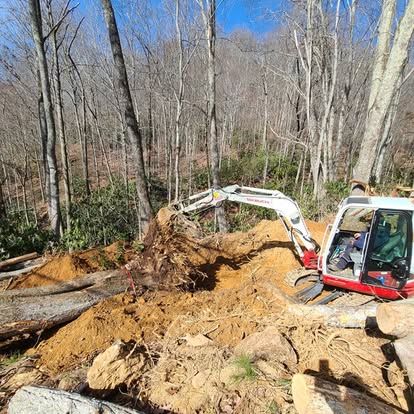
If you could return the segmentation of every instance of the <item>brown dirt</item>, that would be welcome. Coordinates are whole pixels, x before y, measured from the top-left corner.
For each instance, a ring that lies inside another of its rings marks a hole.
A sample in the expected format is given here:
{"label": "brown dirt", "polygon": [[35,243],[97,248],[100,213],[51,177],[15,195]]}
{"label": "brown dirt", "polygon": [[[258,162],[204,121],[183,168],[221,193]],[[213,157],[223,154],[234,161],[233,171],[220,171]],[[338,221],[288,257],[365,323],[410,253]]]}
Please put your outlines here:
{"label": "brown dirt", "polygon": [[[135,301],[128,295],[123,294],[104,301],[84,313],[76,320],[60,329],[50,338],[40,344],[36,350],[40,357],[39,364],[54,376],[81,366],[88,366],[96,355],[109,347],[115,340],[134,341],[155,352],[155,360],[138,381],[139,391],[157,407],[172,409],[177,413],[205,412],[212,407],[221,412],[258,413],[269,412],[269,403],[273,401],[287,413],[291,407],[289,379],[294,372],[307,372],[354,387],[398,406],[397,397],[383,380],[383,372],[387,359],[381,350],[388,340],[359,330],[330,329],[317,325],[304,324],[284,311],[286,304],[275,296],[268,284],[289,294],[293,291],[283,283],[285,273],[301,266],[293,251],[283,228],[279,222],[263,221],[248,233],[237,233],[200,238],[199,229],[177,219],[167,211],[162,211],[157,228],[153,228],[145,242],[146,250],[135,262],[134,274],[136,278],[145,273],[156,275],[161,280],[163,272],[173,272],[167,282],[176,286],[186,286],[197,278],[195,291],[163,290],[147,291]],[[234,371],[233,348],[248,335],[262,330],[273,325],[289,340],[298,356],[298,364],[290,371],[280,371],[278,356],[266,366],[260,368],[259,381],[236,383],[222,380],[222,372]],[[199,334],[205,335],[213,341],[213,345],[196,349],[188,347],[185,337]],[[307,222],[313,236],[321,244],[325,229],[325,224]],[[236,411],[227,411],[229,407],[237,407]],[[201,281],[202,273],[208,277]]]}
{"label": "brown dirt", "polygon": [[29,273],[19,278],[10,285],[9,289],[31,288],[49,285],[70,280],[89,273],[115,268],[127,262],[134,256],[134,252],[126,245],[120,242],[116,242],[107,247],[90,249],[82,252],[51,257],[45,264]]}
{"label": "brown dirt", "polygon": [[[257,326],[256,318],[268,314],[269,310],[281,310],[281,304],[273,299],[271,293],[261,286],[261,282],[271,281],[281,286],[285,272],[301,266],[290,247],[284,228],[279,222],[263,221],[249,232],[210,236],[195,242],[200,233],[196,227],[187,230],[184,238],[181,234],[173,240],[166,240],[169,233],[165,231],[165,225],[170,225],[171,214],[163,209],[158,217],[160,233],[150,231],[146,241],[147,248],[151,246],[151,252],[142,256],[152,261],[145,269],[158,270],[154,268],[154,258],[163,257],[170,269],[175,265],[175,271],[186,266],[194,272],[207,274],[207,278],[200,283],[208,291],[184,292],[177,291],[169,292],[161,291],[145,293],[136,303],[129,303],[128,297],[121,295],[103,302],[86,312],[75,321],[59,330],[53,337],[41,345],[42,362],[54,372],[71,367],[105,349],[116,339],[141,341],[146,343],[164,338],[168,333],[176,335],[212,331],[209,336],[222,345],[233,346],[250,333],[254,332]],[[322,238],[325,226],[317,223],[309,222],[309,226],[317,241]],[[172,243],[175,250],[174,255],[166,257],[165,252],[172,249]],[[135,277],[138,265],[142,267],[142,257],[135,264]],[[179,222],[178,228],[184,224]],[[177,222],[175,229],[177,235]]]}

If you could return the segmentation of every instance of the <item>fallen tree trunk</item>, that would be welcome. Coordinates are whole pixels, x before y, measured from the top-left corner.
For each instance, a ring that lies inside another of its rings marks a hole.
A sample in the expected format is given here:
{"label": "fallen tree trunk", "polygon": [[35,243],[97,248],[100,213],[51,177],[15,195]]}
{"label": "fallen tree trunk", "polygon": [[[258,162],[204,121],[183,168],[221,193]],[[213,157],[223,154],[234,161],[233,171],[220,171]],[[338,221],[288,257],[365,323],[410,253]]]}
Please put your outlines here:
{"label": "fallen tree trunk", "polygon": [[42,266],[43,262],[42,260],[33,260],[33,261],[26,262],[29,264],[27,266],[25,262],[25,266],[19,269],[7,271],[1,271],[0,274],[0,280],[2,280],[16,277],[32,271]]}
{"label": "fallen tree trunk", "polygon": [[365,306],[344,306],[338,307],[323,305],[304,305],[292,304],[287,307],[287,312],[300,318],[302,323],[320,323],[327,326],[342,328],[368,328],[377,326],[375,318],[377,305],[376,304]]}
{"label": "fallen tree trunk", "polygon": [[370,414],[401,414],[401,411],[387,404],[356,390],[308,375],[304,374],[295,374],[292,381],[292,393],[295,407],[299,414],[355,414],[359,413]]}
{"label": "fallen tree trunk", "polygon": [[383,333],[394,336],[398,338],[394,343],[394,347],[401,364],[407,373],[411,387],[414,387],[414,317],[414,298],[381,304],[378,307],[376,316],[379,328]]}
{"label": "fallen tree trunk", "polygon": [[127,408],[108,402],[82,396],[80,394],[54,389],[46,388],[35,386],[24,386],[17,391],[10,401],[8,408],[8,414],[33,414],[56,413],[87,414],[144,414],[141,412]]}
{"label": "fallen tree trunk", "polygon": [[30,260],[37,258],[39,254],[35,252],[34,253],[30,253],[25,255],[13,258],[8,259],[0,262],[0,269],[6,268],[13,265]]}
{"label": "fallen tree trunk", "polygon": [[126,276],[119,270],[110,270],[90,274],[65,282],[32,288],[14,289],[0,293],[0,304],[7,298],[13,298],[13,299],[25,297],[45,296],[79,290],[97,285],[100,285],[110,283],[119,276]]}
{"label": "fallen tree trunk", "polygon": [[7,291],[0,294],[0,341],[14,336],[29,333],[48,328],[73,320],[86,310],[103,299],[122,292],[129,286],[124,273],[120,270],[115,270],[89,275],[83,278],[62,284],[36,288]]}

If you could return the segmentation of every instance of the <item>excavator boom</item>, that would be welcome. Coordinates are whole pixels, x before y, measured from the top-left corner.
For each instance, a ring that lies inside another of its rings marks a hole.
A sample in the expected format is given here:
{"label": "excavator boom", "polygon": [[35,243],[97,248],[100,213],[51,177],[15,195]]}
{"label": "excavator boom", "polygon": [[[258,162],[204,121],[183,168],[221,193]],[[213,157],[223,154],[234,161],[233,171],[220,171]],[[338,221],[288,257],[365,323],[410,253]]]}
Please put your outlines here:
{"label": "excavator boom", "polygon": [[183,213],[198,212],[211,208],[221,206],[223,202],[228,201],[268,208],[274,210],[278,215],[286,231],[305,267],[312,269],[317,269],[317,253],[319,246],[316,241],[312,238],[301,213],[299,207],[296,202],[279,191],[275,190],[260,189],[235,185],[219,188],[213,188],[189,197],[187,200],[177,203],[176,207]]}

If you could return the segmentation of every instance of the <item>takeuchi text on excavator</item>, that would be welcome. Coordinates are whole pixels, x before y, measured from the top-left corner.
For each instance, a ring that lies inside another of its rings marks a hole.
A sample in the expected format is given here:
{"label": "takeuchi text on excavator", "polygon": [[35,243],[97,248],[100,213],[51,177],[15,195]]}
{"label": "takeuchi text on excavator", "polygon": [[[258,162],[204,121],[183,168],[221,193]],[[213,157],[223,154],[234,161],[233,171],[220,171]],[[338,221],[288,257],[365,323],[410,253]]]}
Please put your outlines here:
{"label": "takeuchi text on excavator", "polygon": [[184,213],[198,212],[220,206],[226,201],[247,204],[272,209],[277,213],[297,254],[305,269],[310,269],[299,274],[290,284],[295,285],[307,280],[315,283],[298,293],[298,297],[305,302],[316,298],[326,285],[334,288],[329,297],[334,298],[346,291],[358,292],[390,300],[408,297],[414,295],[414,263],[413,250],[414,204],[413,199],[389,197],[349,197],[343,200],[333,223],[328,226],[324,236],[322,247],[312,238],[298,205],[295,201],[279,191],[234,185],[221,188],[213,188],[194,195],[185,200],[175,204],[175,208]]}

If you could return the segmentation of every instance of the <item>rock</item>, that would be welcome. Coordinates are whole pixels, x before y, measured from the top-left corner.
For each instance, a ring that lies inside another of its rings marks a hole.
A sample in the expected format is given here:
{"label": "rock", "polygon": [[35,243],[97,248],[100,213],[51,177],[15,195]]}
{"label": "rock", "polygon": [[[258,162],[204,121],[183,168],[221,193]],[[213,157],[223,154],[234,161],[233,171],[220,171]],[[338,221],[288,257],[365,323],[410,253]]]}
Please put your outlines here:
{"label": "rock", "polygon": [[129,384],[133,379],[138,377],[142,368],[145,364],[145,358],[141,355],[129,357],[125,349],[125,344],[121,342],[117,342],[110,347],[105,351],[97,356],[87,374],[87,378],[90,388],[98,390],[111,390],[123,384]]}
{"label": "rock", "polygon": [[37,369],[33,369],[33,370],[22,372],[18,372],[11,377],[7,382],[5,385],[5,388],[12,389],[17,389],[23,386],[32,384],[38,382],[42,377],[42,373],[40,373]]}
{"label": "rock", "polygon": [[66,372],[60,376],[58,387],[59,389],[67,391],[76,391],[86,382],[86,378],[87,372],[85,368],[81,368],[73,371]]}
{"label": "rock", "polygon": [[257,367],[266,378],[273,380],[279,380],[283,374],[283,370],[280,363],[279,362],[274,366],[263,360],[259,360],[258,362],[257,360]]}
{"label": "rock", "polygon": [[297,356],[292,346],[284,336],[275,327],[269,326],[263,331],[254,333],[243,340],[235,347],[234,351],[237,356],[244,355],[249,357],[253,360],[258,360],[260,359],[270,361],[276,359],[290,368],[297,364]]}
{"label": "rock", "polygon": [[65,391],[42,387],[34,386],[26,386],[19,389],[11,399],[8,406],[8,414],[34,414],[57,413],[86,414],[145,414],[141,412],[104,401],[82,396],[76,393],[70,393]]}
{"label": "rock", "polygon": [[187,340],[187,345],[195,347],[199,347],[211,345],[213,344],[213,341],[205,336],[205,335],[199,333],[198,335],[192,336],[188,334],[185,336],[186,342]]}
{"label": "rock", "polygon": [[206,370],[204,371],[199,372],[192,378],[191,382],[192,386],[197,389],[202,388],[204,387],[208,380],[211,375],[211,370]]}
{"label": "rock", "polygon": [[231,364],[221,369],[219,376],[220,382],[221,382],[226,386],[233,384],[237,381],[235,379],[240,373],[240,369],[235,364]]}

